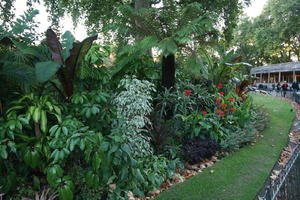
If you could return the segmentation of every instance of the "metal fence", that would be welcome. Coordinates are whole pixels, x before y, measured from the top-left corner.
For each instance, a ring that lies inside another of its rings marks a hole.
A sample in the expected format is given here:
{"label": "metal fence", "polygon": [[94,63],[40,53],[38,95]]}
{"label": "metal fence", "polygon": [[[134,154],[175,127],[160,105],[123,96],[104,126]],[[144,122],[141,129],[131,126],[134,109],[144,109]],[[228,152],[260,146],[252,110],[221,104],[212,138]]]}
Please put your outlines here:
{"label": "metal fence", "polygon": [[[272,181],[270,177],[266,181],[264,186],[258,194],[256,199],[261,200],[300,200],[300,145],[295,146],[295,145],[291,143],[288,145],[292,145],[296,148],[287,164],[282,169],[277,163],[274,167],[272,171],[275,170],[281,170],[276,180]],[[300,93],[294,93],[289,91],[286,93],[286,97],[291,99],[299,104],[300,104]],[[295,119],[293,125],[292,130],[299,129],[299,120]],[[276,96],[284,96],[281,92],[272,91],[268,91],[271,95]]]}
{"label": "metal fence", "polygon": [[300,150],[300,146],[298,146],[296,150],[293,154],[291,158],[284,168],[281,171],[276,181],[272,182],[269,179],[263,189],[258,195],[257,199],[262,200],[300,200],[300,155],[299,157]]}

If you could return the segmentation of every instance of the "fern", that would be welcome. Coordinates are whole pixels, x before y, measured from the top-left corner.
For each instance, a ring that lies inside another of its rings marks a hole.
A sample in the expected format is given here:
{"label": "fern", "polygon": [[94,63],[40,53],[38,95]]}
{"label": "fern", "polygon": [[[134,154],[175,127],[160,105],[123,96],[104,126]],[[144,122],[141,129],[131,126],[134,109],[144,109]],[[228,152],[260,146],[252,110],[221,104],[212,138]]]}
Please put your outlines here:
{"label": "fern", "polygon": [[34,73],[34,69],[29,66],[23,65],[25,64],[20,64],[18,65],[14,63],[11,65],[2,66],[0,69],[0,76],[1,82],[7,82],[9,85],[10,88],[13,85],[15,85],[26,91],[30,89],[28,88],[35,82]]}

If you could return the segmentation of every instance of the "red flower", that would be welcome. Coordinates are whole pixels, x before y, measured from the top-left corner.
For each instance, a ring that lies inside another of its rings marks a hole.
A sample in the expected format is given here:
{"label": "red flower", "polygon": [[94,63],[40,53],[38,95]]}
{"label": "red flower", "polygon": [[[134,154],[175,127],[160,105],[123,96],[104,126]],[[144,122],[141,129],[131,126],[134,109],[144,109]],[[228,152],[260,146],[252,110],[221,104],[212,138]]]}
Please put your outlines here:
{"label": "red flower", "polygon": [[223,87],[222,83],[220,83],[216,86],[220,89]]}
{"label": "red flower", "polygon": [[221,108],[222,106],[222,104],[220,104],[219,103],[218,108]]}
{"label": "red flower", "polygon": [[216,101],[218,104],[221,103],[221,99],[220,98],[216,98]]}
{"label": "red flower", "polygon": [[190,96],[190,93],[193,91],[191,90],[185,90],[184,96]]}
{"label": "red flower", "polygon": [[236,109],[235,108],[231,108],[231,111],[235,111]]}
{"label": "red flower", "polygon": [[218,113],[220,116],[224,116],[225,112],[219,109],[215,111],[217,112],[215,113]]}
{"label": "red flower", "polygon": [[207,111],[201,111],[201,113],[205,116],[207,113]]}
{"label": "red flower", "polygon": [[227,104],[223,104],[223,107],[226,108],[227,106]]}
{"label": "red flower", "polygon": [[229,97],[231,98],[228,98],[228,101],[232,103],[232,101],[233,103],[235,99],[233,97]]}
{"label": "red flower", "polygon": [[223,110],[226,112],[227,112],[230,110],[228,109]]}
{"label": "red flower", "polygon": [[219,116],[224,116],[225,112],[224,111],[220,111],[219,113],[218,111]]}
{"label": "red flower", "polygon": [[241,97],[243,102],[247,101],[246,100],[246,96],[242,95]]}
{"label": "red flower", "polygon": [[225,93],[223,92],[219,92],[219,94],[224,96]]}

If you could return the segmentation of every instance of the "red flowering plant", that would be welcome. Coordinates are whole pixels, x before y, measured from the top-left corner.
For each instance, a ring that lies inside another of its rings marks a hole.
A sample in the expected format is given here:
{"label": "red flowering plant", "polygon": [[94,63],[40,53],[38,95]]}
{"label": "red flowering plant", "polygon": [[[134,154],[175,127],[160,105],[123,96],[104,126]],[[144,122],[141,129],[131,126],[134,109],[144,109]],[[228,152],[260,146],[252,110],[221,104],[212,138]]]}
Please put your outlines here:
{"label": "red flowering plant", "polygon": [[184,96],[190,96],[190,95],[192,91],[193,90],[185,90]]}
{"label": "red flowering plant", "polygon": [[236,95],[236,94],[232,92],[228,92],[225,96],[215,93],[214,106],[209,108],[208,107],[202,110],[199,110],[198,114],[191,114],[182,116],[183,133],[187,136],[191,138],[198,137],[204,137],[212,139],[219,142],[225,141],[231,133],[236,131],[240,128],[242,123],[239,118],[245,119],[238,115],[242,115],[247,118],[247,113],[243,110],[244,108],[240,108],[243,104]]}
{"label": "red flowering plant", "polygon": [[226,94],[223,92],[219,92],[220,95],[224,96]]}
{"label": "red flowering plant", "polygon": [[[226,119],[224,119],[225,121],[228,117],[229,119],[229,120],[233,118],[234,113],[233,113],[236,109],[237,106],[238,108],[238,103],[236,100],[236,94],[232,92],[228,92],[225,96],[225,92],[222,91],[215,94],[216,98],[215,99],[215,106],[214,113],[218,114],[216,115],[223,118],[225,117]],[[223,86],[222,84],[218,84],[218,88],[222,90]]]}

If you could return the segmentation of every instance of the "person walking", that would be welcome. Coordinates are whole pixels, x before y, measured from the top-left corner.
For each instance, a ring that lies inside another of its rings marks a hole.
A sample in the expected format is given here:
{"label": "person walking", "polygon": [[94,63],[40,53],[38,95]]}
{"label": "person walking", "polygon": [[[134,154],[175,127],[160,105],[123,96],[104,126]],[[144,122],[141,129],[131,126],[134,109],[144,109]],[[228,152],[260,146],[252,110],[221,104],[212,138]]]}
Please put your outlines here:
{"label": "person walking", "polygon": [[282,86],[283,95],[285,98],[286,94],[286,93],[288,89],[288,85],[286,81],[285,80]]}
{"label": "person walking", "polygon": [[295,80],[292,84],[292,88],[293,94],[294,99],[296,100],[296,96],[299,89],[299,85]]}
{"label": "person walking", "polygon": [[299,88],[299,86],[295,80],[292,84],[293,95],[294,94],[297,92],[298,92]]}
{"label": "person walking", "polygon": [[279,81],[276,86],[277,95],[279,93],[281,89],[281,85]]}

